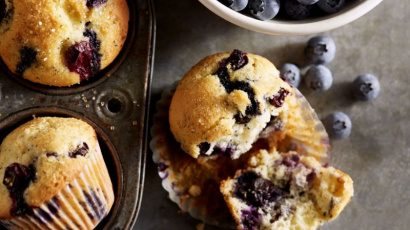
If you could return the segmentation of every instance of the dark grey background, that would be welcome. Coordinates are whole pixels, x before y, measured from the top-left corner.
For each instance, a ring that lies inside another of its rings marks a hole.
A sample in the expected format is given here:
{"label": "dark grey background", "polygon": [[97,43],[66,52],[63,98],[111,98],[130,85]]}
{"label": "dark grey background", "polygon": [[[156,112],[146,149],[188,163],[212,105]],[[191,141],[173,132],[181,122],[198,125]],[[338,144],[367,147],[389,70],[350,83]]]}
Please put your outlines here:
{"label": "dark grey background", "polygon": [[[410,144],[408,140],[410,132],[409,114],[410,110],[410,40],[410,2],[406,0],[386,0],[373,11],[353,23],[328,33],[336,40],[338,51],[335,61],[329,65],[334,75],[334,85],[328,92],[316,94],[309,93],[302,89],[321,118],[335,110],[343,111],[351,116],[353,124],[353,131],[350,139],[333,143],[332,164],[349,173],[355,181],[355,197],[339,218],[323,228],[336,230],[355,229],[410,229],[410,169]],[[237,48],[265,56],[279,66],[287,60],[303,65],[302,51],[305,43],[310,36],[271,36],[255,33],[235,26],[214,15],[198,2],[193,0],[156,0],[157,26],[157,43],[152,94],[152,104],[156,102],[162,89],[177,80],[193,65],[203,57],[212,53]],[[146,177],[142,208],[135,229],[194,229],[199,222],[178,211],[177,206],[170,201],[162,187],[149,153],[148,157]],[[368,71],[379,76],[382,88],[381,96],[373,102],[361,103],[350,100],[349,85],[357,75]]]}

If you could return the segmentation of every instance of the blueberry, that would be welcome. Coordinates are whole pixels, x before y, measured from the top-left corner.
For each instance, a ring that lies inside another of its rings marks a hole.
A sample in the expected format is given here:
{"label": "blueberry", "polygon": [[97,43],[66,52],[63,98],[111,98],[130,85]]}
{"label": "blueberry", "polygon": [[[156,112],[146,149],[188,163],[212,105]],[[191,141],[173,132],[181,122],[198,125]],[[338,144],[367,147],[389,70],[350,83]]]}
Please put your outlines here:
{"label": "blueberry", "polygon": [[234,194],[240,199],[244,200],[248,205],[252,205],[254,207],[261,207],[267,205],[271,202],[274,202],[282,198],[288,192],[274,185],[272,182],[261,177],[254,172],[250,171],[243,174],[237,179],[237,183]]}
{"label": "blueberry", "polygon": [[320,0],[296,0],[300,3],[306,5],[312,5],[318,2]]}
{"label": "blueberry", "polygon": [[334,41],[331,37],[327,36],[318,36],[311,38],[308,42],[307,46],[305,49],[305,54],[309,62],[313,64],[325,64],[329,63],[334,59],[336,52],[336,46]]}
{"label": "blueberry", "polygon": [[274,18],[278,13],[280,9],[280,1],[278,0],[250,0],[249,5],[250,13],[256,18],[264,21],[267,20]]}
{"label": "blueberry", "polygon": [[78,146],[74,151],[68,153],[69,157],[72,158],[77,158],[77,156],[83,156],[83,157],[87,155],[89,150],[89,149],[88,145],[84,142],[83,144]]}
{"label": "blueberry", "polygon": [[331,72],[326,66],[322,65],[317,65],[310,67],[310,68],[306,74],[305,79],[305,83],[308,88],[313,90],[316,91],[324,91],[328,90],[331,86],[333,81],[332,73]]}
{"label": "blueberry", "polygon": [[288,17],[292,19],[299,20],[305,19],[311,15],[312,7],[312,5],[308,5],[302,4],[296,0],[285,0],[284,3],[285,12]]}
{"label": "blueberry", "polygon": [[277,108],[278,108],[282,107],[286,98],[289,94],[290,92],[287,90],[283,88],[280,88],[278,92],[273,97],[269,99],[269,103]]}
{"label": "blueberry", "polygon": [[319,0],[319,1],[317,4],[320,9],[327,13],[332,14],[330,13],[335,13],[342,9],[344,6],[346,1],[344,0]]}
{"label": "blueberry", "polygon": [[249,230],[258,229],[261,221],[261,217],[256,208],[252,207],[248,210],[242,210],[241,213],[241,219],[243,227],[244,230]]}
{"label": "blueberry", "polygon": [[235,11],[241,11],[245,9],[248,3],[248,0],[220,0],[220,2],[230,8]]}
{"label": "blueberry", "polygon": [[20,216],[30,212],[31,209],[24,199],[24,194],[25,190],[29,187],[30,183],[35,180],[36,176],[36,170],[33,165],[28,166],[22,165],[18,163],[14,163],[5,168],[4,174],[3,183],[9,192],[9,195],[12,201],[12,206],[10,212],[13,216]]}
{"label": "blueberry", "polygon": [[245,114],[239,113],[234,116],[235,119],[238,124],[245,124],[250,121],[252,116],[260,115],[260,107],[259,103],[256,99],[254,90],[249,83],[242,81],[231,81],[228,70],[228,64],[233,71],[239,70],[248,64],[249,60],[245,52],[238,50],[234,50],[229,57],[220,61],[218,70],[214,74],[218,76],[220,82],[224,87],[228,94],[235,90],[240,90],[246,92],[251,103],[246,109]]}
{"label": "blueberry", "polygon": [[295,65],[290,63],[285,63],[282,67],[280,73],[281,78],[292,86],[297,88],[299,86],[300,82],[300,72],[299,68]]}
{"label": "blueberry", "polygon": [[84,41],[78,42],[73,45],[66,50],[65,55],[65,61],[67,66],[71,72],[75,72],[79,74],[81,81],[87,80],[91,77],[95,75],[100,69],[101,65],[101,54],[99,53],[100,49],[101,41],[97,38],[97,34],[93,31],[87,28],[83,34],[89,41]]}
{"label": "blueberry", "polygon": [[350,119],[349,116],[342,112],[336,112],[327,116],[324,121],[324,124],[328,133],[329,133],[329,136],[335,139],[344,139],[348,137],[350,135],[352,127],[352,124]]}
{"label": "blueberry", "polygon": [[31,47],[25,46],[20,49],[20,58],[19,62],[16,67],[16,73],[19,75],[21,75],[36,62],[37,58],[37,51]]}
{"label": "blueberry", "polygon": [[367,101],[375,99],[379,95],[380,91],[380,84],[378,80],[374,75],[370,74],[359,75],[354,81],[353,84],[353,92],[355,97],[360,100]]}

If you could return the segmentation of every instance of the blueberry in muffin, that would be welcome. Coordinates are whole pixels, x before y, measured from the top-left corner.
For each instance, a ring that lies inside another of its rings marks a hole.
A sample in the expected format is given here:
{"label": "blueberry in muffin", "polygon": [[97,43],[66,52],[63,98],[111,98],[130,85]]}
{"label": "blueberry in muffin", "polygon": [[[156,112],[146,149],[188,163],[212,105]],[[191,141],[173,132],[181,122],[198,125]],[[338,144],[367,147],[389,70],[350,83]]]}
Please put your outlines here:
{"label": "blueberry in muffin", "polygon": [[331,167],[323,167],[314,158],[302,156],[295,152],[290,152],[282,155],[276,152],[269,152],[262,150],[258,154],[249,159],[249,168],[237,172],[234,178],[225,180],[221,184],[221,191],[236,222],[238,229],[275,229],[279,230],[298,229],[316,229],[323,224],[336,218],[349,202],[353,194],[353,181],[347,174]]}
{"label": "blueberry in muffin", "polygon": [[109,213],[114,201],[114,196],[112,183],[105,164],[94,129],[86,123],[78,119],[68,118],[41,117],[24,124],[13,131],[4,139],[0,147],[0,223],[10,229],[92,229]]}

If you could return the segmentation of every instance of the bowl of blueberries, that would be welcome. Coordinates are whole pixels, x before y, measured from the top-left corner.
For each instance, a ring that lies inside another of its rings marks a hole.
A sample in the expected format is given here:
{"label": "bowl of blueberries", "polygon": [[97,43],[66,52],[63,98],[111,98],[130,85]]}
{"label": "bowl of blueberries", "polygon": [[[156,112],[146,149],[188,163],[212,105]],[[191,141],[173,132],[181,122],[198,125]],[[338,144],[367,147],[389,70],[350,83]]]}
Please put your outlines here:
{"label": "bowl of blueberries", "polygon": [[277,35],[279,34],[298,35],[318,33],[334,29],[347,24],[359,18],[377,6],[383,0],[198,0],[210,10],[219,16],[232,23],[250,30],[267,34]]}

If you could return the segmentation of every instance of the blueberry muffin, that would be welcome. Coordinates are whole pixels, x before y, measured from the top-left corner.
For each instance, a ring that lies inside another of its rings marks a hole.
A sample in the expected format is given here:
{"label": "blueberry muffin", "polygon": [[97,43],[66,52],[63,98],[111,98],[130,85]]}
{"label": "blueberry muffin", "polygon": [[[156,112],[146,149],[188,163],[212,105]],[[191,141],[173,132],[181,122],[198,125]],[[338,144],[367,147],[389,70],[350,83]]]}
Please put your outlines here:
{"label": "blueberry muffin", "polygon": [[113,204],[114,198],[113,188],[99,145],[94,129],[86,123],[80,120],[72,118],[58,118],[44,117],[35,119],[19,127],[10,133],[3,141],[0,147],[0,211],[0,223],[9,229],[93,229],[109,212]]}
{"label": "blueberry muffin", "polygon": [[52,86],[64,87],[74,85],[88,80],[111,63],[119,53],[127,36],[129,16],[129,12],[126,0],[68,0],[64,1],[48,0],[21,0],[17,1],[5,0],[0,0],[0,56],[10,70],[16,75],[36,83]]}
{"label": "blueberry muffin", "polygon": [[276,117],[280,111],[286,110],[286,99],[290,92],[290,86],[279,77],[279,72],[271,62],[260,56],[243,52],[235,49],[232,53],[219,53],[205,58],[192,68],[179,83],[171,102],[169,116],[170,128],[176,140],[180,143],[183,150],[193,157],[217,155],[225,154],[236,160],[242,154],[248,151],[272,117]]}
{"label": "blueberry muffin", "polygon": [[323,167],[312,157],[301,156],[294,151],[283,155],[273,152],[263,151],[249,159],[250,166],[247,170],[238,171],[233,179],[224,180],[221,184],[221,191],[233,216],[237,223],[238,229],[273,229],[277,230],[306,229],[316,229],[323,224],[336,218],[348,203],[353,195],[353,180],[346,174],[331,167]]}

